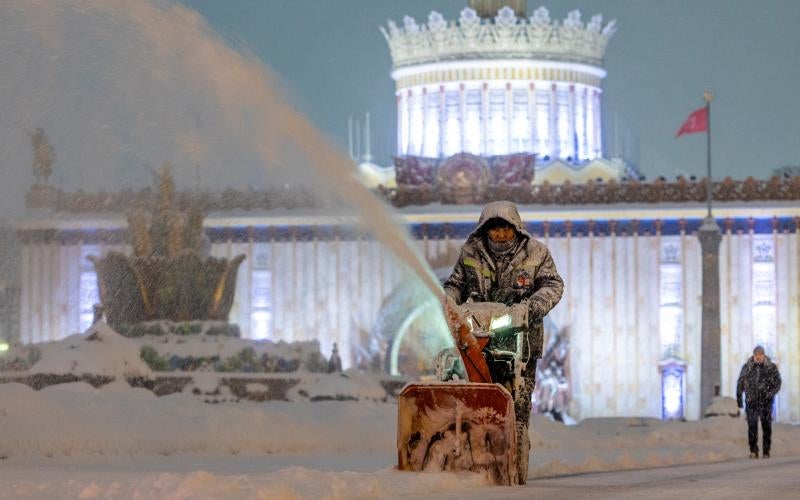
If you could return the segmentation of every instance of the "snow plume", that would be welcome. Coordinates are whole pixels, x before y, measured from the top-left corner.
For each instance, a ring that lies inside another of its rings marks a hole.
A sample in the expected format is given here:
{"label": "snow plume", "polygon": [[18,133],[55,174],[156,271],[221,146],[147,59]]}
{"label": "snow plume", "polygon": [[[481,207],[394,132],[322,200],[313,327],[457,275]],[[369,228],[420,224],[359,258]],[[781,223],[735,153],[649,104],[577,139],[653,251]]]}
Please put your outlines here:
{"label": "snow plume", "polygon": [[[47,0],[13,0],[0,4],[0,49],[3,53],[5,69],[0,76],[0,90],[4,96],[1,115],[3,163],[16,171],[15,179],[25,186],[30,182],[31,148],[26,132],[42,126],[55,150],[54,183],[69,189],[117,189],[121,186],[140,187],[151,182],[145,166],[159,167],[166,160],[174,164],[176,176],[186,184],[194,181],[197,168],[204,187],[226,187],[265,186],[264,162],[276,163],[277,150],[265,159],[264,155],[281,142],[275,120],[266,115],[278,99],[273,77],[250,57],[239,54],[221,42],[194,11],[166,1],[93,0],[54,2]],[[269,147],[259,148],[261,141]]]}
{"label": "snow plume", "polygon": [[31,143],[28,136],[37,127],[43,128],[57,155],[52,183],[66,189],[113,190],[150,184],[144,165],[156,167],[170,161],[179,185],[218,189],[229,187],[273,187],[291,183],[315,190],[320,200],[345,205],[422,280],[434,296],[442,295],[439,283],[388,209],[356,180],[356,169],[350,158],[299,114],[279,91],[278,79],[253,56],[233,49],[221,40],[195,11],[165,0],[89,0],[53,2],[49,0],[11,0],[0,3],[0,51],[3,55],[3,70],[0,74],[0,162],[14,174],[4,175],[1,208],[5,214],[22,206],[21,196],[31,181]]}

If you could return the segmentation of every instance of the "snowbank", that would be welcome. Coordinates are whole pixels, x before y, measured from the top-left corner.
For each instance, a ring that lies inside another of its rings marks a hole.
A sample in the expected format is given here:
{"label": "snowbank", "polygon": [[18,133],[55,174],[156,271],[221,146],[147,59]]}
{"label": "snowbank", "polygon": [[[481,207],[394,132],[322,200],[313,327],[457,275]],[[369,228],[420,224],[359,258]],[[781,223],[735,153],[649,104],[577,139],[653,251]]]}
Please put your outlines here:
{"label": "snowbank", "polygon": [[42,358],[28,370],[28,374],[72,374],[76,375],[91,374],[122,378],[130,376],[149,376],[152,372],[140,356],[140,348],[137,343],[118,334],[103,322],[97,322],[84,335],[73,335],[57,342],[50,342],[38,345]]}
{"label": "snowbank", "polygon": [[137,477],[116,477],[112,480],[102,477],[87,480],[82,477],[78,479],[22,479],[18,477],[10,484],[4,485],[4,489],[12,494],[14,498],[37,497],[79,498],[83,499],[104,498],[215,499],[225,498],[270,500],[303,499],[339,500],[407,497],[412,498],[423,495],[442,494],[468,491],[489,485],[480,475],[468,473],[432,473],[418,474],[410,481],[409,474],[387,469],[371,473],[319,471],[302,467],[290,467],[276,472],[254,475],[221,475],[202,470],[186,474],[170,473],[144,473]]}
{"label": "snowbank", "polygon": [[706,417],[721,416],[738,417],[741,412],[737,404],[736,399],[730,397],[720,396],[716,396],[712,398],[711,403],[705,411],[703,415]]}
{"label": "snowbank", "polygon": [[393,450],[394,434],[386,430],[393,425],[396,406],[382,403],[348,403],[335,401],[307,403],[271,402],[267,404],[239,403],[208,405],[189,395],[179,394],[158,398],[147,390],[130,388],[127,384],[115,382],[97,390],[84,383],[63,384],[48,387],[37,392],[23,384],[0,384],[0,456],[23,454],[62,455],[89,454],[146,454],[209,453],[214,454],[306,452],[324,450]]}
{"label": "snowbank", "polygon": [[289,391],[289,399],[294,402],[306,398],[312,401],[319,401],[332,399],[341,400],[368,401],[377,401],[386,399],[387,392],[374,377],[356,370],[349,370],[344,373],[318,376],[307,374],[301,379],[299,384]]}
{"label": "snowbank", "polygon": [[[531,430],[531,442],[534,452],[531,473],[535,478],[566,474],[659,467],[672,465],[717,462],[747,456],[747,427],[745,418],[713,417],[698,421],[664,421],[647,418],[603,418],[587,419],[574,426],[565,426],[544,417],[535,416]],[[800,425],[773,424],[773,455],[800,455]]]}
{"label": "snowbank", "polygon": [[116,332],[104,322],[98,321],[83,334],[76,334],[57,341],[28,345],[15,345],[7,352],[0,355],[0,371],[31,374],[118,376],[144,376],[153,373],[211,371],[230,373],[280,373],[295,372],[301,369],[318,372],[328,371],[328,360],[320,353],[318,341],[276,342],[205,334],[201,324],[199,333],[152,335],[129,338]]}

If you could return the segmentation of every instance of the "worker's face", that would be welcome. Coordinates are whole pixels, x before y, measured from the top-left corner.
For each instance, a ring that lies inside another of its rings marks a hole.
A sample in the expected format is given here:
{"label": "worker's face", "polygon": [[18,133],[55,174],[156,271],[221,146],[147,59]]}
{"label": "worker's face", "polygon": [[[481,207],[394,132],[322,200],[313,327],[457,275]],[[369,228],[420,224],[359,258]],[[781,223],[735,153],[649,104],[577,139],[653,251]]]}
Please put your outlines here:
{"label": "worker's face", "polygon": [[513,227],[509,226],[496,226],[488,229],[487,232],[489,239],[494,242],[499,243],[507,242],[513,240],[515,236],[515,231]]}
{"label": "worker's face", "polygon": [[763,353],[758,353],[754,354],[754,361],[757,363],[763,363],[765,359],[765,354]]}

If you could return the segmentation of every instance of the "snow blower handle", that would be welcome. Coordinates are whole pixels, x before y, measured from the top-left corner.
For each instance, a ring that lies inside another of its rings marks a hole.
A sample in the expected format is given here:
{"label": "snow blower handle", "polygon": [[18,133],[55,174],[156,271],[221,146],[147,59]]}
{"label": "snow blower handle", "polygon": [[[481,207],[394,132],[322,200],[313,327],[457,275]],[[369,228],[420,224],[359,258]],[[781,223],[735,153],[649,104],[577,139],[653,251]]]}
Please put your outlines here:
{"label": "snow blower handle", "polygon": [[461,309],[451,296],[447,296],[444,309],[446,319],[467,373],[469,381],[474,382],[491,383],[492,381],[489,369],[482,352],[489,340],[488,336],[479,339],[472,333],[471,328]]}

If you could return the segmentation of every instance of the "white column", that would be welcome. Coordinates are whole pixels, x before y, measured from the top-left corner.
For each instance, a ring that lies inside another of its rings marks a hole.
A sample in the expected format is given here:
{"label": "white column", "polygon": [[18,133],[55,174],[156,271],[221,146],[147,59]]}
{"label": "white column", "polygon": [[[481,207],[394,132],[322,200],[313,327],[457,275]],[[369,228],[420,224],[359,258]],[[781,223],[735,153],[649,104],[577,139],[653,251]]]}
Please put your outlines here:
{"label": "white column", "polygon": [[420,145],[414,143],[413,136],[414,119],[413,106],[414,104],[413,91],[409,88],[406,98],[406,109],[408,119],[406,125],[408,142],[404,154],[408,155],[417,153],[419,152],[413,149]]}
{"label": "white column", "polygon": [[69,285],[68,276],[69,271],[68,252],[69,247],[64,244],[59,244],[57,247],[58,267],[58,291],[54,298],[55,308],[57,312],[57,319],[56,328],[59,336],[63,337],[74,333],[69,327],[68,316],[69,312],[68,303],[68,299],[69,295],[68,290]]}
{"label": "white column", "polygon": [[65,314],[65,306],[64,302],[65,296],[63,261],[62,257],[63,249],[62,245],[59,241],[54,241],[51,246],[51,250],[50,255],[52,262],[51,272],[52,276],[52,284],[49,297],[52,305],[50,313],[51,333],[51,338],[56,339],[60,339],[67,336],[72,333],[65,330],[64,318]]}
{"label": "white column", "polygon": [[585,236],[570,237],[570,269],[572,273],[571,284],[565,288],[565,292],[571,293],[570,299],[574,313],[571,317],[570,334],[570,371],[573,402],[577,418],[587,418],[594,415],[592,404],[593,395],[592,378],[593,353],[592,348],[591,325],[592,321],[590,292],[590,266],[591,252],[588,243],[590,239]]}
{"label": "white column", "polygon": [[780,368],[784,373],[787,386],[783,390],[787,397],[786,406],[789,410],[787,420],[794,423],[800,422],[800,245],[797,232],[787,235],[786,251],[787,271],[785,280],[787,290],[786,294],[787,312],[787,342],[789,346],[785,362]]}
{"label": "white column", "polygon": [[[687,364],[686,371],[686,416],[690,419],[701,418],[700,397],[701,339],[702,283],[702,255],[699,240],[692,235],[682,234],[683,248],[684,317],[684,329],[683,356]],[[721,272],[721,288],[725,287]]]}
{"label": "white column", "polygon": [[557,85],[552,82],[551,87],[550,114],[549,121],[551,145],[551,157],[554,159],[561,157],[560,144],[560,139],[558,131],[558,114]]}
{"label": "white column", "polygon": [[786,387],[783,387],[778,396],[777,420],[784,422],[790,421],[793,404],[791,393],[792,386],[797,385],[797,379],[791,379],[791,363],[794,347],[789,340],[790,335],[788,321],[790,311],[788,283],[790,274],[788,263],[788,235],[774,233],[775,245],[775,274],[777,278],[776,283],[776,357],[779,364],[779,369],[783,369],[783,377],[787,382]]}
{"label": "white column", "polygon": [[484,82],[482,85],[481,100],[481,140],[480,138],[481,150],[479,154],[486,155],[488,151],[488,142],[489,126],[488,128],[489,112],[488,83]]}
{"label": "white column", "polygon": [[31,299],[31,282],[32,270],[30,254],[31,245],[26,243],[22,243],[21,248],[20,294],[20,324],[19,341],[26,344],[31,342],[30,333],[32,328],[31,313],[32,306]]}
{"label": "white column", "polygon": [[80,328],[80,265],[81,249],[80,245],[73,244],[66,247],[67,251],[67,263],[68,267],[67,284],[67,309],[69,316],[68,322],[70,333],[77,333]]}
{"label": "white column", "polygon": [[42,270],[43,266],[42,255],[42,245],[38,242],[34,242],[31,246],[31,264],[32,272],[31,283],[32,287],[31,294],[31,307],[32,327],[30,333],[30,342],[34,343],[43,342],[43,337],[42,333],[43,329],[42,323],[43,299],[41,291],[42,289]]}
{"label": "white column", "polygon": [[445,109],[445,89],[444,85],[440,85],[439,90],[439,135],[438,156],[440,157],[444,156],[445,144],[447,109]]}
{"label": "white column", "polygon": [[292,232],[288,246],[290,254],[290,264],[291,274],[289,278],[291,282],[289,290],[289,309],[290,319],[287,323],[288,327],[284,334],[284,340],[290,342],[298,340],[305,340],[305,336],[301,336],[302,324],[300,318],[300,302],[303,298],[299,290],[302,279],[298,257],[298,244],[296,234]]}
{"label": "white column", "polygon": [[601,95],[599,90],[594,90],[594,97],[595,102],[594,109],[594,129],[593,133],[594,137],[595,152],[594,157],[597,158],[602,157],[602,142],[601,129],[602,125],[601,120]]}
{"label": "white column", "polygon": [[[720,350],[721,382],[721,394],[725,396],[735,396],[730,391],[731,386],[735,388],[735,381],[731,383],[732,372],[736,362],[732,357],[733,336],[732,315],[731,260],[731,235],[729,230],[725,230],[722,234],[719,259],[720,267],[720,328],[721,332],[720,339],[721,346]],[[701,291],[698,296],[698,300],[702,299]]]}
{"label": "white column", "polygon": [[42,245],[43,260],[42,279],[42,299],[43,303],[42,312],[42,335],[43,341],[48,341],[57,340],[54,333],[53,316],[53,310],[54,306],[53,297],[53,290],[56,285],[53,253],[55,248],[55,242],[49,241]]}
{"label": "white column", "polygon": [[740,273],[740,302],[742,306],[739,311],[740,313],[740,318],[739,322],[740,330],[738,337],[740,340],[740,363],[743,363],[752,353],[754,345],[752,306],[753,301],[752,296],[752,233],[750,232],[738,236],[740,253],[739,254],[738,271]]}
{"label": "white column", "polygon": [[428,115],[428,107],[427,88],[423,86],[421,96],[418,98],[421,99],[422,127],[421,141],[419,145],[419,154],[424,156],[428,145],[427,144]]}
{"label": "white column", "polygon": [[459,86],[459,121],[461,144],[461,152],[466,151],[466,123],[465,125],[466,117],[466,97],[465,84],[461,83]]}
{"label": "white column", "polygon": [[235,319],[240,328],[242,337],[246,338],[250,338],[251,334],[251,307],[250,298],[252,285],[251,284],[251,277],[252,255],[248,254],[248,243],[234,243],[229,241],[230,253],[234,256],[243,254],[247,257],[238,270],[236,288],[231,317]]}
{"label": "white column", "polygon": [[531,82],[528,89],[528,103],[530,127],[530,145],[529,152],[537,152],[537,130],[536,126],[537,112],[535,88],[535,84]]}
{"label": "white column", "polygon": [[404,130],[406,129],[405,120],[405,115],[407,108],[403,98],[403,94],[400,90],[396,95],[397,111],[397,155],[400,156],[407,154],[407,142],[404,136]]}
{"label": "white column", "polygon": [[574,84],[569,86],[569,131],[572,154],[573,161],[577,163],[577,161],[579,154],[579,146],[575,140],[576,136],[576,102],[575,87]]}
{"label": "white column", "polygon": [[511,82],[506,83],[505,102],[505,115],[507,138],[507,147],[505,152],[501,152],[501,154],[510,154],[513,148],[512,141],[512,134],[513,118],[512,114],[513,100],[513,94]]}
{"label": "white column", "polygon": [[585,86],[582,91],[583,96],[582,97],[581,107],[583,108],[582,118],[583,122],[583,132],[582,137],[579,138],[579,147],[590,159],[594,157],[593,153],[589,147],[589,143],[588,139],[590,132],[588,129],[588,114],[590,110],[588,104],[588,90]]}

